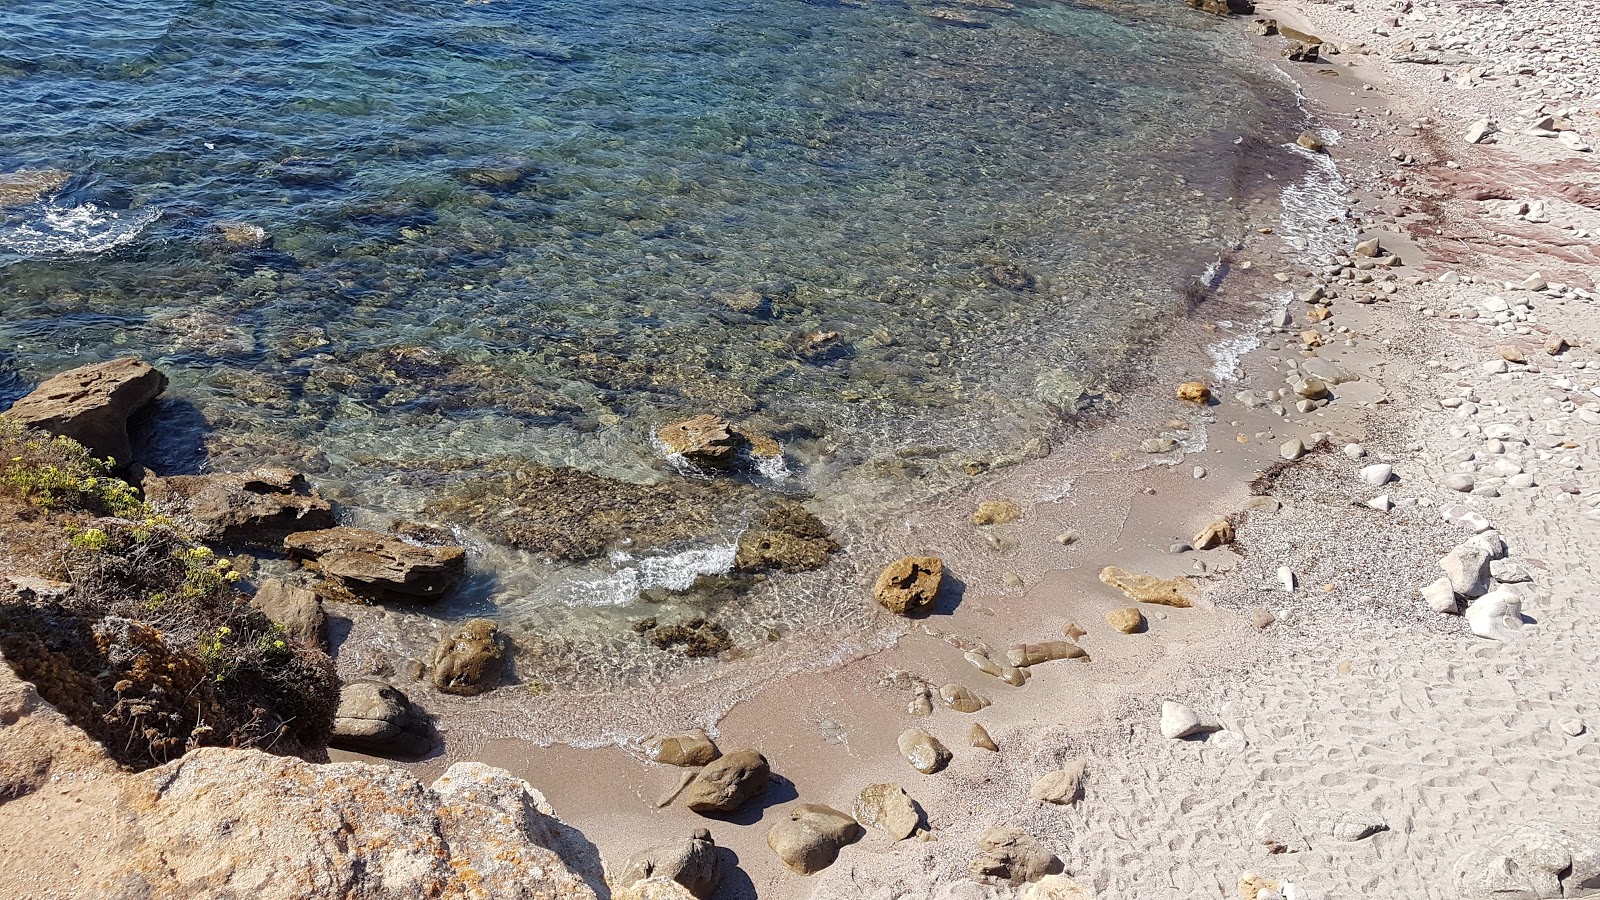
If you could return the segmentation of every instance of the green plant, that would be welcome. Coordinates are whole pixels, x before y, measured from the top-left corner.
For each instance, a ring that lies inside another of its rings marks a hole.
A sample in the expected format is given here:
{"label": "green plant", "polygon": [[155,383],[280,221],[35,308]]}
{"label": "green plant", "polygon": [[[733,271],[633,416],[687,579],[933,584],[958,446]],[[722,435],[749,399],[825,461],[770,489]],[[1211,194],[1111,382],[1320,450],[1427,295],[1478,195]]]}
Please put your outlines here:
{"label": "green plant", "polygon": [[132,517],[144,514],[144,505],[135,488],[111,474],[111,461],[94,458],[86,448],[66,436],[51,437],[41,432],[28,430],[0,415],[0,490],[47,510],[80,511],[98,515]]}

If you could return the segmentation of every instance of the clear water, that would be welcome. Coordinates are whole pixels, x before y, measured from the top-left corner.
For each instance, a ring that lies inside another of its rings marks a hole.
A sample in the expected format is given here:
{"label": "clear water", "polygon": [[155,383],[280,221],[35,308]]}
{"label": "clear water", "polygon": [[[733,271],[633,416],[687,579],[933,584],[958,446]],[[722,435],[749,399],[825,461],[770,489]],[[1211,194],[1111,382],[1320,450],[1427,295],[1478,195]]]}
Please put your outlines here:
{"label": "clear water", "polygon": [[[0,7],[0,172],[47,167],[73,173],[65,189],[0,216],[0,401],[67,365],[138,352],[174,375],[160,435],[147,449],[157,470],[227,469],[274,460],[302,467],[365,521],[418,510],[455,480],[511,459],[577,466],[637,481],[677,478],[649,441],[655,426],[707,410],[754,423],[785,442],[785,471],[752,478],[760,490],[801,494],[846,536],[974,468],[1040,452],[1060,436],[1061,423],[1138,365],[1140,349],[1185,310],[1182,289],[1245,230],[1240,178],[1252,149],[1278,144],[1294,99],[1285,85],[1246,66],[1234,32],[1172,0],[958,4],[694,0],[670,3],[400,0],[276,5],[219,0],[14,0]],[[628,584],[672,584],[672,565],[624,556],[583,567],[556,567],[471,535],[480,574],[452,612],[491,611],[548,652],[618,676],[687,665],[653,655],[625,627],[639,612]],[[858,598],[798,578],[721,611],[744,647],[803,628],[863,629]],[[217,222],[251,222],[272,236],[269,249],[231,250],[215,239]],[[731,521],[678,558],[690,567],[713,563],[744,522]],[[956,9],[983,28],[938,20],[935,9]],[[806,350],[817,332],[839,333],[824,350]]]}

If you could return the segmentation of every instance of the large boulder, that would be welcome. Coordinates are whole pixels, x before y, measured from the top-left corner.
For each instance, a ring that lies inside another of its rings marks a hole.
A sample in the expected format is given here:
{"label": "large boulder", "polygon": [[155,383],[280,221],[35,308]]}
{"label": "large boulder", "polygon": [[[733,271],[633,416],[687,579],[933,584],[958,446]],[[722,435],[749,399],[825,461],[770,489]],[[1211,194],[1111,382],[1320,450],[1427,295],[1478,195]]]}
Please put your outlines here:
{"label": "large boulder", "polygon": [[447,594],[459,584],[466,574],[466,552],[457,546],[425,547],[377,532],[348,526],[290,534],[283,545],[288,556],[321,573],[337,586],[357,596],[378,600],[433,600]]}
{"label": "large boulder", "polygon": [[683,797],[685,804],[690,810],[702,814],[734,812],[750,800],[765,792],[770,776],[770,768],[765,756],[754,750],[744,749],[731,752],[708,764],[684,790]]}
{"label": "large boulder", "polygon": [[251,603],[293,639],[310,646],[326,650],[328,645],[327,619],[320,600],[312,590],[285,583],[279,579],[268,579],[261,582]]}
{"label": "large boulder", "polygon": [[330,745],[349,750],[387,756],[420,756],[432,749],[434,742],[431,726],[426,716],[416,709],[404,693],[388,684],[373,680],[349,682],[342,687]]}
{"label": "large boulder", "polygon": [[194,537],[210,542],[238,546],[278,547],[290,533],[330,529],[336,526],[331,504],[311,489],[302,475],[286,467],[265,467],[247,472],[145,479],[146,500],[156,509],[181,522]]}
{"label": "large boulder", "polygon": [[132,454],[127,427],[129,416],[162,394],[168,383],[166,376],[143,361],[126,357],[69,370],[53,376],[32,392],[19,400],[5,413],[6,417],[25,426],[68,437],[87,447],[96,457],[112,457],[118,466],[127,466]]}
{"label": "large boulder", "polygon": [[842,847],[856,840],[862,833],[861,827],[850,815],[826,805],[808,803],[799,805],[790,811],[788,818],[777,821],[769,831],[767,841],[769,846],[789,868],[803,875],[808,875],[825,868],[835,862]]}
{"label": "large boulder", "polygon": [[622,889],[653,879],[668,879],[683,887],[692,896],[705,900],[714,894],[722,878],[717,860],[715,844],[708,829],[696,828],[688,839],[664,844],[649,848],[630,858],[613,881],[614,888]]}
{"label": "large boulder", "polygon": [[931,606],[940,588],[943,573],[942,560],[937,557],[904,557],[891,564],[881,573],[874,586],[874,597],[884,608],[897,615],[902,615]]}
{"label": "large boulder", "polygon": [[494,622],[486,619],[476,619],[467,622],[459,629],[442,639],[430,659],[430,678],[434,687],[444,692],[461,695],[476,695],[488,690],[503,659],[498,630]]}

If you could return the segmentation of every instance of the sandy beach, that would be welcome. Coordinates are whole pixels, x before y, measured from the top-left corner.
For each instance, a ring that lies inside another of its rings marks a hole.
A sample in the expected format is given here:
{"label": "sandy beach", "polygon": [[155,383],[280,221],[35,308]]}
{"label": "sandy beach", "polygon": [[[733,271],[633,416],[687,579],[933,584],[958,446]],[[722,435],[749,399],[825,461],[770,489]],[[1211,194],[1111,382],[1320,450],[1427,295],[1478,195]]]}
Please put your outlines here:
{"label": "sandy beach", "polygon": [[[1306,164],[1335,195],[1280,211],[1260,203],[1254,238],[1226,256],[1217,289],[1176,328],[1116,417],[1084,428],[1057,450],[928,501],[851,558],[941,557],[947,582],[934,609],[906,620],[895,644],[820,673],[778,674],[715,723],[699,722],[721,750],[759,749],[773,770],[766,792],[728,815],[701,815],[670,801],[686,770],[647,761],[642,745],[587,749],[453,733],[442,716],[443,755],[410,763],[333,750],[333,762],[380,763],[430,783],[471,762],[502,769],[537,789],[565,830],[547,842],[584,884],[516,896],[655,896],[619,882],[629,857],[707,828],[716,845],[722,886],[701,900],[975,900],[1209,897],[1316,900],[1362,895],[1459,900],[1600,895],[1600,634],[1600,353],[1600,54],[1600,17],[1582,0],[1367,5],[1269,1],[1226,21],[1301,89],[1308,118]],[[93,836],[131,829],[117,814],[83,811],[123,790],[113,775],[55,777],[0,806],[0,845],[18,876],[0,897],[131,896],[104,887],[123,866],[117,844]],[[801,876],[769,849],[769,830],[803,803],[851,812],[863,787],[899,784],[922,812],[917,834],[899,841],[870,826],[818,872]],[[995,825],[1022,831],[1059,862],[1042,880],[1013,856],[1002,874],[977,877],[981,837]],[[981,671],[973,658],[1001,660],[1016,646],[1072,639],[1087,655],[1030,665],[1020,687]],[[1178,581],[1188,607],[1139,602],[1105,581],[1106,567]],[[949,764],[932,775],[913,770],[896,742],[920,728],[949,748]],[[1029,798],[1042,777],[1082,765],[1079,786],[1063,803]],[[1289,61],[1283,30],[1321,40],[1317,61]],[[973,524],[986,500],[1016,504],[1016,521]],[[982,708],[962,713],[940,698],[946,685],[976,693]],[[1139,626],[1124,634],[1107,615],[1136,608]],[[1207,403],[1174,396],[1190,380],[1207,385]],[[981,724],[998,750],[972,746],[972,726]],[[101,770],[62,761],[60,773]]]}

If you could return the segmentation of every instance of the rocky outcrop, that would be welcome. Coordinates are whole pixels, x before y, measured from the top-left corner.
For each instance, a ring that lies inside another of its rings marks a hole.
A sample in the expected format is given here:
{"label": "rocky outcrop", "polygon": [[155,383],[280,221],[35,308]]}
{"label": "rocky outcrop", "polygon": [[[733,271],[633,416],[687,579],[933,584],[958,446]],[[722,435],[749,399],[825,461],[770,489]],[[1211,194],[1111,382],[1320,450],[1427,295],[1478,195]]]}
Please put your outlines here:
{"label": "rocky outcrop", "polygon": [[861,827],[850,815],[823,804],[804,803],[790,810],[788,818],[777,821],[768,832],[767,844],[790,869],[803,875],[808,875],[826,868],[836,860],[842,847],[856,840],[862,833]]}
{"label": "rocky outcrop", "polygon": [[341,690],[330,745],[339,748],[378,755],[412,757],[427,753],[434,745],[432,729],[427,717],[411,703],[404,693],[388,684],[373,679],[346,683]]}
{"label": "rocky outcrop", "polygon": [[130,416],[162,393],[168,384],[166,376],[143,361],[132,358],[121,358],[110,361],[76,368],[52,377],[17,402],[5,413],[6,417],[25,426],[76,440],[99,458],[111,457],[120,466],[127,466],[132,456],[127,425]]}
{"label": "rocky outcrop", "polygon": [[474,695],[482,693],[493,686],[493,681],[503,659],[498,630],[495,623],[486,619],[475,619],[466,623],[454,632],[442,639],[432,655],[429,664],[430,680],[434,687],[446,693],[462,695]]}
{"label": "rocky outcrop", "polygon": [[731,752],[708,764],[685,789],[683,795],[684,803],[690,810],[702,814],[734,812],[755,797],[765,792],[770,776],[770,768],[765,756],[754,750],[745,749]]}
{"label": "rocky outcrop", "polygon": [[408,543],[395,537],[364,529],[338,527],[329,529],[295,533],[285,539],[284,548],[289,557],[322,574],[339,588],[357,596],[381,601],[432,600],[447,594],[459,584],[466,574],[466,553],[461,547],[425,547]]}
{"label": "rocky outcrop", "polygon": [[887,610],[897,615],[903,615],[932,606],[941,585],[943,573],[942,559],[936,557],[905,557],[889,565],[880,575],[874,587],[874,598]]}
{"label": "rocky outcrop", "polygon": [[284,583],[278,579],[268,579],[261,582],[251,603],[291,638],[306,645],[326,650],[328,645],[327,619],[320,600],[312,590]]}
{"label": "rocky outcrop", "polygon": [[279,547],[287,536],[295,532],[330,529],[336,526],[331,504],[311,489],[302,475],[288,468],[267,467],[247,472],[145,479],[146,500],[159,512],[167,514],[185,526],[186,530],[199,540],[234,546]]}
{"label": "rocky outcrop", "polygon": [[664,844],[649,848],[629,859],[612,883],[615,888],[626,888],[657,879],[665,879],[677,883],[691,896],[705,900],[714,894],[721,881],[721,873],[717,860],[715,844],[709,830],[697,827],[688,839]]}

